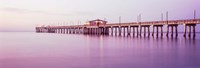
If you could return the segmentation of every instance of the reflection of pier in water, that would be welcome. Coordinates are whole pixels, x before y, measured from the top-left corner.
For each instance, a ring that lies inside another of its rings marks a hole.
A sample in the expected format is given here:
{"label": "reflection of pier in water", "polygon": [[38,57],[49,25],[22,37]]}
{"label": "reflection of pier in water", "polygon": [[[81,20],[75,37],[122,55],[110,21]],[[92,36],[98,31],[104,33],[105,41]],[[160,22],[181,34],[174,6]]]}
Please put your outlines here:
{"label": "reflection of pier in water", "polygon": [[160,36],[163,36],[163,26],[166,25],[167,27],[166,36],[168,37],[171,32],[171,35],[173,37],[174,33],[177,38],[178,34],[178,26],[180,25],[184,25],[184,38],[188,32],[188,37],[192,37],[191,36],[195,37],[195,30],[196,24],[200,24],[200,19],[196,19],[178,20],[173,20],[161,21],[143,22],[139,22],[121,23],[117,23],[107,24],[107,21],[105,21],[97,19],[98,20],[95,20],[87,22],[87,24],[83,25],[65,26],[52,26],[40,27],[36,27],[36,32],[41,33],[57,33],[74,34],[86,34],[103,35],[117,35],[121,36],[123,32],[124,36],[125,34],[129,36],[129,35],[136,36],[142,36],[142,32],[144,35],[149,37],[151,32],[150,31],[150,27],[152,27],[153,28],[151,36],[152,35],[153,37],[155,32],[156,32],[156,36],[158,37],[160,32]]}

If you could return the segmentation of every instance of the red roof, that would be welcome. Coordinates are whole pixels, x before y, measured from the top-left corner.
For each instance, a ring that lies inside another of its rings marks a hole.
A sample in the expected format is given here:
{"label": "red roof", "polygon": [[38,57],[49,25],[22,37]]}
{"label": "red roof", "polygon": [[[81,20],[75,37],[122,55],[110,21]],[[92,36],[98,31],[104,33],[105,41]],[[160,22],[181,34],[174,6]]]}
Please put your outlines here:
{"label": "red roof", "polygon": [[95,21],[99,21],[108,22],[100,19],[95,19],[97,20],[88,21],[91,22]]}

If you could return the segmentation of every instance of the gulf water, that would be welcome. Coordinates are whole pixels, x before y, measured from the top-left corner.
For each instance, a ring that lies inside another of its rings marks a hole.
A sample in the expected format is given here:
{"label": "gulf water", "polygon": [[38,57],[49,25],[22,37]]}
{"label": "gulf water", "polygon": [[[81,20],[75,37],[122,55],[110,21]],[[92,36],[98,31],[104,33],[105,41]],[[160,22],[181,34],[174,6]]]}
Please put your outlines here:
{"label": "gulf water", "polygon": [[107,35],[109,36],[101,35],[94,35],[72,34],[68,34],[46,33],[24,32],[0,32],[0,68],[200,68],[200,34],[198,33],[196,34],[196,38],[184,38],[181,32],[177,38],[173,37],[173,38],[169,37],[169,38],[165,37],[165,33],[163,37],[144,37],[122,36],[117,36]]}

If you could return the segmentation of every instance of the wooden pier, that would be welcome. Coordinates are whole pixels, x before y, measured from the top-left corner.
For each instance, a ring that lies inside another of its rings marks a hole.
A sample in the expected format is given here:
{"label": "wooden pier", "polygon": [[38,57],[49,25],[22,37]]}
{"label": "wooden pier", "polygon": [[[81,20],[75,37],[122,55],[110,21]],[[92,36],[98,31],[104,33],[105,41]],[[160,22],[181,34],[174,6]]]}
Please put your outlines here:
{"label": "wooden pier", "polygon": [[[117,35],[122,36],[120,35],[125,35],[130,36],[128,35],[137,36],[142,36],[143,33],[144,37],[148,36],[155,36],[156,34],[156,37],[161,36],[163,36],[163,26],[167,26],[166,35],[167,37],[171,36],[171,37],[175,36],[176,38],[178,35],[178,26],[180,25],[184,25],[184,36],[185,38],[188,34],[188,37],[193,37],[197,36],[195,34],[196,28],[195,30],[196,24],[200,24],[200,19],[175,20],[161,21],[156,21],[142,22],[138,22],[120,23],[113,23],[107,24],[107,21],[102,21],[104,20],[96,19],[98,20],[89,21],[89,23],[87,24],[82,25],[64,26],[52,26],[40,27],[36,27],[36,32],[39,33],[56,33],[73,34],[87,34],[104,35]],[[150,32],[150,28],[152,28],[152,32]]]}

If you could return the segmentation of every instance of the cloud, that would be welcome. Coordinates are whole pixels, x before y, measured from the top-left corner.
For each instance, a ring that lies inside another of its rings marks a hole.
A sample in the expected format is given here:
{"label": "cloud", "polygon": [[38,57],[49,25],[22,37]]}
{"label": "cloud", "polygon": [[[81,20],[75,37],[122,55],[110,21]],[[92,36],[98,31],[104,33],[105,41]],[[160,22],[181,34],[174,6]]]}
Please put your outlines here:
{"label": "cloud", "polygon": [[70,16],[81,15],[79,16],[84,15],[94,15],[92,13],[88,12],[81,12],[79,11],[68,14],[62,13],[55,13],[43,11],[35,10],[24,9],[16,8],[0,8],[0,11],[12,12],[19,13],[28,13],[26,14],[31,13],[41,14],[50,15],[63,16]]}

